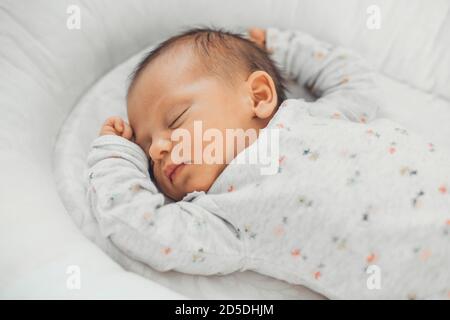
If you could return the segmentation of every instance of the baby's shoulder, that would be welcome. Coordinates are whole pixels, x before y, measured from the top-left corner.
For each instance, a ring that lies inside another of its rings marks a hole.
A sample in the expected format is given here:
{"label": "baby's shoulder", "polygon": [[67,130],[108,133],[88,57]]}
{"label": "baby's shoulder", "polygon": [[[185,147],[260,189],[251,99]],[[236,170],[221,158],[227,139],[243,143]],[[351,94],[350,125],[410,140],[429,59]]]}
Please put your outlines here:
{"label": "baby's shoulder", "polygon": [[278,111],[288,111],[292,110],[292,109],[297,111],[300,110],[306,110],[309,106],[312,103],[307,101],[304,99],[300,98],[298,99],[291,98],[284,100],[281,104]]}
{"label": "baby's shoulder", "polygon": [[285,99],[281,104],[276,112],[270,121],[267,127],[277,127],[281,123],[297,121],[303,118],[307,115],[307,110],[309,106],[308,102],[302,99]]}

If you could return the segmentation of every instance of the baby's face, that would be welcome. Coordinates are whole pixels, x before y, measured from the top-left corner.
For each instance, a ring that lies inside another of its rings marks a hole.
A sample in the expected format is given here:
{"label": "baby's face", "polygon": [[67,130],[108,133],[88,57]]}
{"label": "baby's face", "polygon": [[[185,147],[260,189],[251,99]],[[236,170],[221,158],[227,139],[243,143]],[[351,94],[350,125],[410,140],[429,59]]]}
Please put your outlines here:
{"label": "baby's face", "polygon": [[[252,98],[252,86],[243,77],[234,88],[217,77],[203,73],[200,67],[196,67],[194,54],[185,53],[175,58],[160,56],[143,70],[128,97],[128,115],[130,124],[134,132],[135,141],[145,152],[151,161],[153,169],[153,174],[161,191],[174,200],[181,200],[187,193],[195,191],[208,191],[216,179],[226,167],[228,159],[232,159],[241,151],[253,142],[246,140],[246,144],[240,146],[223,141],[222,158],[218,163],[208,164],[202,158],[198,164],[193,163],[196,150],[204,151],[214,140],[207,141],[201,136],[208,128],[218,130],[226,137],[225,129],[253,129],[257,131],[266,126],[270,118],[263,119],[255,115],[255,107]],[[190,137],[190,153],[183,150],[181,165],[178,156],[182,141],[171,139],[172,134],[184,128]],[[201,121],[202,133],[199,137],[194,134],[194,122]]]}

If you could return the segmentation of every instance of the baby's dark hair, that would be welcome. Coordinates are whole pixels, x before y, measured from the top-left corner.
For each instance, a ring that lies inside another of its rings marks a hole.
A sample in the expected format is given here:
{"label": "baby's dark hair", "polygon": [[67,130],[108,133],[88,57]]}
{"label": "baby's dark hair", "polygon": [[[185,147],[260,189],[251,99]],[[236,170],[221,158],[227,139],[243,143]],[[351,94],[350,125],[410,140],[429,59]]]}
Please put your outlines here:
{"label": "baby's dark hair", "polygon": [[128,90],[129,93],[142,72],[150,63],[158,57],[179,45],[184,44],[192,44],[195,51],[203,65],[205,71],[226,79],[232,83],[237,72],[241,72],[246,71],[248,75],[255,71],[261,70],[267,72],[273,79],[277,95],[277,108],[286,98],[286,81],[276,64],[270,57],[268,52],[251,41],[239,34],[217,28],[191,28],[162,42],[145,56],[130,75],[130,84]]}

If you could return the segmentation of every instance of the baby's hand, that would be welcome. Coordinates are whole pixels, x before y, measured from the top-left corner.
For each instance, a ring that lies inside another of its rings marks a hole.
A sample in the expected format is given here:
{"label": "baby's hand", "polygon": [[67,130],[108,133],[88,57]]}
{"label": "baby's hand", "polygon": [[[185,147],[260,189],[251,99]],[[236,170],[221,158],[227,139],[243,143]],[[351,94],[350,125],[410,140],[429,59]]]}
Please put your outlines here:
{"label": "baby's hand", "polygon": [[251,41],[252,41],[259,46],[264,49],[266,49],[266,30],[261,28],[251,27],[253,28],[248,29],[248,33]]}
{"label": "baby's hand", "polygon": [[131,141],[133,141],[133,132],[129,124],[119,117],[117,116],[112,116],[107,119],[103,125],[100,131],[100,136],[103,135],[114,135],[121,136]]}

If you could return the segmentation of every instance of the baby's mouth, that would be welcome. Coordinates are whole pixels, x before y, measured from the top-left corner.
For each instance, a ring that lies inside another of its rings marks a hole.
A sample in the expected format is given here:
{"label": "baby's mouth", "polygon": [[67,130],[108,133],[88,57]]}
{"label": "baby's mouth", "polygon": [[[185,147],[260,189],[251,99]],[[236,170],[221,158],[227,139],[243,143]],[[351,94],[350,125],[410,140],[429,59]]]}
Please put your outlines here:
{"label": "baby's mouth", "polygon": [[186,164],[191,163],[187,161],[179,164],[171,164],[166,167],[163,171],[164,171],[164,174],[169,180],[172,184],[174,179],[183,168]]}
{"label": "baby's mouth", "polygon": [[186,164],[180,164],[176,166],[169,176],[170,181],[173,183],[173,181],[175,174]]}

